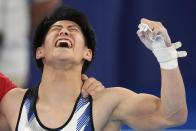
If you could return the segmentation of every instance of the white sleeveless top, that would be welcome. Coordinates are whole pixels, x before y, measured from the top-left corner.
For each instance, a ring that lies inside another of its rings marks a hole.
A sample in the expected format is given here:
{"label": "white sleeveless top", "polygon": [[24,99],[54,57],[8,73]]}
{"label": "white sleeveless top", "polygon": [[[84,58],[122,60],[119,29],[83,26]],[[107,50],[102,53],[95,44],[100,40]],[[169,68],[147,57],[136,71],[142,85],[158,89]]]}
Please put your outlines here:
{"label": "white sleeveless top", "polygon": [[82,95],[79,96],[76,102],[70,117],[69,118],[67,122],[60,127],[54,129],[50,128],[47,127],[42,124],[37,114],[36,107],[37,96],[39,88],[37,87],[29,89],[28,89],[24,96],[21,106],[20,110],[16,127],[16,131],[94,131],[94,128],[92,116],[92,97],[90,96],[87,98],[83,98]]}

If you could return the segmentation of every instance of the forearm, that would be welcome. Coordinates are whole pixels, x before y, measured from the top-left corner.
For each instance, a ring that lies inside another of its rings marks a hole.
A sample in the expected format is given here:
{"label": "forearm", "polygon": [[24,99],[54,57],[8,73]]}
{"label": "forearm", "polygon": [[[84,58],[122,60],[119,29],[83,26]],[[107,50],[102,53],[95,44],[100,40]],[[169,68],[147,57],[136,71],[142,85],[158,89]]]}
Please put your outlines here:
{"label": "forearm", "polygon": [[179,68],[178,67],[176,68],[171,70],[167,70],[161,69],[162,84],[161,93],[161,107],[163,114],[167,120],[168,120],[176,122],[185,123],[182,121],[186,121],[187,113],[186,97],[185,92],[184,84],[182,78]]}

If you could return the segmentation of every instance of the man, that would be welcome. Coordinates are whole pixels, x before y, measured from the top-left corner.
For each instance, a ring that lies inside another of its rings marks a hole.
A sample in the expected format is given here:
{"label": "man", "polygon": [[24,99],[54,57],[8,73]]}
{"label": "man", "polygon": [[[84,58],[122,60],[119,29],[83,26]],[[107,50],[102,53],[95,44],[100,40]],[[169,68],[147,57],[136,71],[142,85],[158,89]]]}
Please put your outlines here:
{"label": "man", "polygon": [[27,90],[15,89],[11,90],[3,99],[1,105],[2,112],[8,120],[12,130],[38,130],[42,131],[49,130],[54,130],[67,131],[74,130],[89,131],[93,130],[100,131],[119,131],[122,124],[127,124],[134,129],[140,131],[147,130],[151,131],[179,125],[185,123],[187,116],[187,110],[184,85],[178,66],[177,59],[179,55],[183,56],[183,53],[177,53],[176,49],[178,44],[172,44],[166,30],[161,23],[142,19],[139,27],[140,29],[137,33],[142,41],[148,48],[152,50],[160,63],[161,69],[162,84],[161,93],[161,98],[147,94],[139,94],[121,87],[108,88],[103,91],[85,98],[80,95],[82,86],[81,73],[84,73],[94,56],[95,48],[95,39],[94,34],[86,17],[83,13],[74,9],[63,6],[55,11],[49,18],[45,18],[40,24],[35,34],[34,43],[34,50],[37,64],[42,72],[42,79],[40,84],[35,88]]}

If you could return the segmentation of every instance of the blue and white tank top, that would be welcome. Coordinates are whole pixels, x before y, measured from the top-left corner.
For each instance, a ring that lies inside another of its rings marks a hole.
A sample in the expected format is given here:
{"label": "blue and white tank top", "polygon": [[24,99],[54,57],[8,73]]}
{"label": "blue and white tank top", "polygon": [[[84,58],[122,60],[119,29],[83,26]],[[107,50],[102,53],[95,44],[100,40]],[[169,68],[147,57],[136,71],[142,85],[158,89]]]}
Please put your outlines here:
{"label": "blue and white tank top", "polygon": [[54,129],[50,128],[47,127],[42,124],[37,114],[36,107],[36,102],[38,97],[38,93],[39,87],[35,87],[35,88],[28,89],[24,96],[20,109],[20,110],[16,127],[16,131],[94,131],[94,128],[92,116],[92,97],[90,96],[87,98],[83,98],[82,95],[79,96],[76,102],[72,112],[69,118],[65,124],[60,127]]}

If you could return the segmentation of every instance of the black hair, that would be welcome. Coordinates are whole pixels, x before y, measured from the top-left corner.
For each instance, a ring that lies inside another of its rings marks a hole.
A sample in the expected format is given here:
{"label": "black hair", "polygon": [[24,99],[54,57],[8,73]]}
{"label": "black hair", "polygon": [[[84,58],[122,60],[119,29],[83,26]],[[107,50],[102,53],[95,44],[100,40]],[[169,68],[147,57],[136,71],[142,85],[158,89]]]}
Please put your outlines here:
{"label": "black hair", "polygon": [[85,73],[87,69],[91,63],[95,56],[96,46],[96,41],[95,37],[94,32],[85,14],[78,10],[71,8],[67,6],[63,5],[64,6],[61,6],[56,9],[51,16],[47,17],[47,16],[41,21],[39,25],[38,25],[33,38],[33,49],[34,57],[36,61],[36,63],[39,69],[43,72],[43,68],[44,66],[42,60],[43,59],[36,59],[36,51],[38,47],[42,46],[44,43],[46,35],[52,25],[58,21],[65,20],[69,20],[74,22],[79,25],[85,38],[85,44],[87,47],[88,48],[92,50],[92,59],[90,62],[86,60],[84,62],[82,69],[82,73]]}

